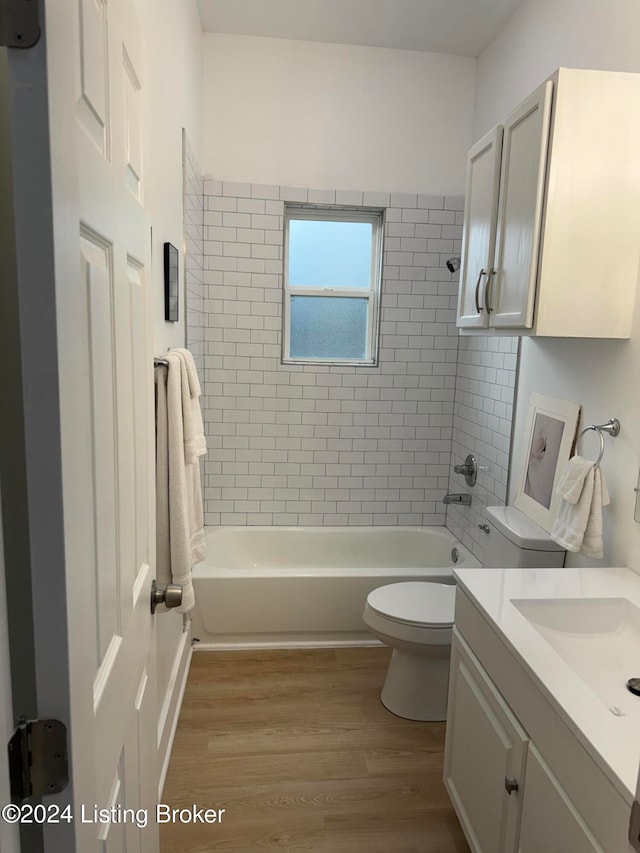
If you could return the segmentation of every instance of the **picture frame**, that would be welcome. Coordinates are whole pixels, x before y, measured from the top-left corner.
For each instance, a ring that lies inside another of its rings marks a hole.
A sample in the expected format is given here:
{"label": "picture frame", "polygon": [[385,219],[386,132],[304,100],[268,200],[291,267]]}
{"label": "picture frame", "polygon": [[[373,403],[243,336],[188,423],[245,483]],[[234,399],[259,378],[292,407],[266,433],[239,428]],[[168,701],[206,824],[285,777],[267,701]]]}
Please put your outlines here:
{"label": "picture frame", "polygon": [[525,441],[514,505],[550,533],[557,511],[560,497],[556,492],[558,481],[572,454],[575,444],[581,408],[580,404],[532,392],[529,404],[525,427]]}
{"label": "picture frame", "polygon": [[164,274],[165,296],[165,320],[168,322],[177,322],[179,318],[178,302],[179,296],[179,256],[178,249],[169,242],[164,242]]}

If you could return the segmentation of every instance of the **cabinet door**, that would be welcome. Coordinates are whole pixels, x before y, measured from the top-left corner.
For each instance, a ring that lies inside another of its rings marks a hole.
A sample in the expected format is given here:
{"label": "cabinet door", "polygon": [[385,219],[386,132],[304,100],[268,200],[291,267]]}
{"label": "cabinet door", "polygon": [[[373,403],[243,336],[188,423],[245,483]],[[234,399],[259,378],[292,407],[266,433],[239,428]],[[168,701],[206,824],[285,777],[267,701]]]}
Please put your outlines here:
{"label": "cabinet door", "polygon": [[468,159],[466,194],[457,321],[459,327],[473,328],[487,326],[487,314],[484,303],[486,287],[494,257],[503,126],[499,125],[474,145],[469,152]]}
{"label": "cabinet door", "polygon": [[[517,842],[522,781],[528,737],[478,662],[454,628],[451,663],[444,773],[444,782],[473,853],[514,853]],[[507,778],[519,786],[508,795],[505,784]]]}
{"label": "cabinet door", "polygon": [[548,81],[521,104],[505,121],[498,212],[495,276],[488,290],[487,308],[490,315],[490,325],[496,327],[531,328],[533,323],[545,188],[553,83]]}
{"label": "cabinet door", "polygon": [[530,744],[528,753],[524,787],[524,793],[518,853],[600,853],[605,853],[586,825],[563,789],[534,746]]}

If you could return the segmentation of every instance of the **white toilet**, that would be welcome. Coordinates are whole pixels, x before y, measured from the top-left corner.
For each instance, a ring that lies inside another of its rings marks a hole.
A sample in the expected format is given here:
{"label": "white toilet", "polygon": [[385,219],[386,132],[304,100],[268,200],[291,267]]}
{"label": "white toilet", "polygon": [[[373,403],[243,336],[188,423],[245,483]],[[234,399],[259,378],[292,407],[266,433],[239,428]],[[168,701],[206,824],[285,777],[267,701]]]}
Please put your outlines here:
{"label": "white toilet", "polygon": [[[381,702],[394,714],[412,720],[429,721],[446,720],[446,714],[451,636],[454,619],[455,585],[419,581],[391,584],[375,589],[368,596],[363,615],[364,622],[378,639],[394,649],[381,695]],[[566,552],[551,539],[545,531],[516,507],[487,507],[486,514],[489,530],[484,552],[484,567],[506,568],[513,567],[563,567]]]}

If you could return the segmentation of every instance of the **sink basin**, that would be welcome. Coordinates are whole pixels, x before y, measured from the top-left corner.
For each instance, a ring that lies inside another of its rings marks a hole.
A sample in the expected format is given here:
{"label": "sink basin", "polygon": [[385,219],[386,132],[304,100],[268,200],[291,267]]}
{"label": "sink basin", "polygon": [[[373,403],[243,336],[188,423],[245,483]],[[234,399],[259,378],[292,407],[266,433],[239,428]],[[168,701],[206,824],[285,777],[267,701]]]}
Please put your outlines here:
{"label": "sink basin", "polygon": [[511,599],[511,602],[531,625],[607,707],[616,716],[640,715],[640,697],[631,694],[625,687],[628,678],[640,676],[640,609],[625,598],[591,598],[587,599]]}

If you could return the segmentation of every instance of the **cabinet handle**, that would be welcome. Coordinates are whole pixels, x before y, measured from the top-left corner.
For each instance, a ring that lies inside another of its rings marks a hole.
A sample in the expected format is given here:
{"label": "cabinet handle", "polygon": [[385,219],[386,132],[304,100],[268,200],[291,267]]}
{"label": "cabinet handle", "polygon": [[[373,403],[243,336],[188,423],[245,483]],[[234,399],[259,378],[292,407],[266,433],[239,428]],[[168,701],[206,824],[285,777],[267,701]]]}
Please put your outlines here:
{"label": "cabinet handle", "polygon": [[489,298],[492,277],[494,276],[496,272],[495,269],[491,269],[488,275],[487,282],[485,288],[484,295],[485,307],[489,315],[493,310],[490,305]]}
{"label": "cabinet handle", "polygon": [[505,777],[505,789],[510,796],[513,792],[517,792],[519,787],[517,780]]}
{"label": "cabinet handle", "polygon": [[483,275],[486,275],[486,271],[483,269],[481,269],[477,281],[475,291],[475,305],[477,313],[481,313],[483,307],[479,303],[479,291],[481,279]]}

